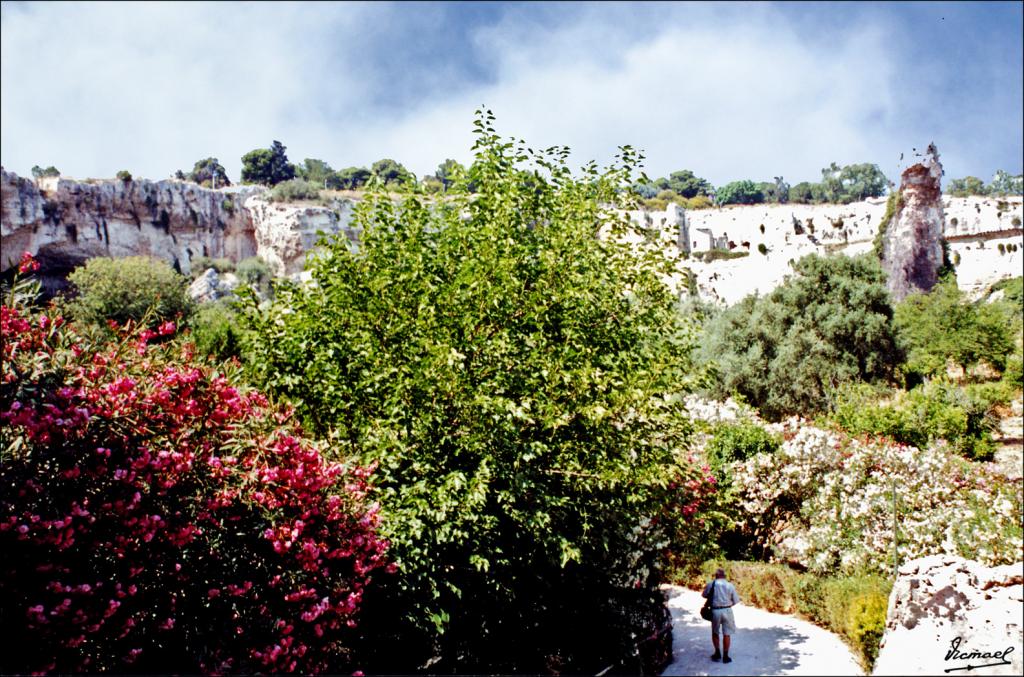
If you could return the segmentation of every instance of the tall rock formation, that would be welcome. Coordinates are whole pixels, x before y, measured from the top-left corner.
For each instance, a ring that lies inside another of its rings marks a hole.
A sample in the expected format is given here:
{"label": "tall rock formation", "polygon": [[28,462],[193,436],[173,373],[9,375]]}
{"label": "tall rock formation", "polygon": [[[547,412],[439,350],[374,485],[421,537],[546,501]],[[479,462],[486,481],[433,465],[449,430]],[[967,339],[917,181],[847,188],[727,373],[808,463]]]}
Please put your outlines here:
{"label": "tall rock formation", "polygon": [[928,291],[937,283],[939,271],[943,264],[943,246],[944,215],[941,188],[942,167],[934,144],[930,144],[922,161],[907,168],[902,174],[894,212],[882,235],[881,265],[888,275],[888,288],[895,302],[916,291]]}

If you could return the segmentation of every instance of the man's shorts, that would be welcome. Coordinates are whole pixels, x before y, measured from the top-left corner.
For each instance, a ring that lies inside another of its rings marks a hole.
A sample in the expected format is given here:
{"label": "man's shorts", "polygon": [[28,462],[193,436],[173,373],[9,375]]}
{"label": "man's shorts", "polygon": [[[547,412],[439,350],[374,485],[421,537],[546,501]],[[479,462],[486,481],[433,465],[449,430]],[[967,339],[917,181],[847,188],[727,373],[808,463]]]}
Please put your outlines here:
{"label": "man's shorts", "polygon": [[712,609],[712,616],[711,621],[713,634],[718,634],[721,629],[721,634],[728,635],[734,634],[736,630],[735,620],[732,607],[721,609]]}

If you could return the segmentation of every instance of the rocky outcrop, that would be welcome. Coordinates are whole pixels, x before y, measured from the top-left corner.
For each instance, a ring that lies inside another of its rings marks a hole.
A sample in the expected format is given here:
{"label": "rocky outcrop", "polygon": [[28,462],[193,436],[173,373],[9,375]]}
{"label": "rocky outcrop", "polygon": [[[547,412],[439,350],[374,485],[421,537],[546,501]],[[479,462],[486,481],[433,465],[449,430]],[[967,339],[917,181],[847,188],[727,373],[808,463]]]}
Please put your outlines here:
{"label": "rocky outcrop", "polygon": [[246,201],[245,208],[253,221],[257,250],[260,256],[271,268],[275,275],[284,276],[296,275],[303,270],[306,254],[314,249],[322,233],[332,235],[341,232],[353,243],[359,236],[350,226],[354,204],[350,201],[337,201],[331,207],[270,203],[258,195]]}
{"label": "rocky outcrop", "polygon": [[895,301],[899,301],[914,291],[928,292],[936,283],[943,260],[942,242],[944,227],[944,214],[941,187],[942,167],[934,144],[930,144],[922,161],[907,168],[902,174],[894,212],[890,222],[884,225],[881,256],[883,269],[887,272],[889,290]]}
{"label": "rocky outcrop", "polygon": [[11,268],[24,250],[33,253],[41,263],[44,278],[59,279],[89,258],[100,256],[120,257],[142,255],[163,259],[182,272],[190,273],[192,259],[199,256],[237,260],[257,254],[253,222],[240,206],[244,199],[265,190],[257,187],[225,190],[210,190],[191,183],[172,180],[153,182],[143,180],[78,182],[61,177],[47,178],[34,182],[0,170],[0,235],[3,244],[0,269]]}
{"label": "rocky outcrop", "polygon": [[974,562],[951,556],[930,556],[911,561],[900,567],[899,576],[890,595],[885,633],[874,671],[874,675],[991,674],[1021,675],[1024,667],[1024,635],[1022,631],[1024,604],[1024,563],[987,568]]}
{"label": "rocky outcrop", "polygon": [[215,301],[232,296],[239,283],[238,277],[232,273],[227,273],[222,276],[214,268],[208,268],[192,282],[187,291],[189,297],[198,302],[202,303]]}

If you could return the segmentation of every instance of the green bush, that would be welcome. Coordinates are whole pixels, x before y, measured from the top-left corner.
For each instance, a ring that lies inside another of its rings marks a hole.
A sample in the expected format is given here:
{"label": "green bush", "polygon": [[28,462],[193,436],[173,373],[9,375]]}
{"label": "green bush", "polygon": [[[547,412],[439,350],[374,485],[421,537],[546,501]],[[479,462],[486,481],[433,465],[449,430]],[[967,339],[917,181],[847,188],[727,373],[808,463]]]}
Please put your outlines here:
{"label": "green bush", "polygon": [[714,205],[713,201],[705,195],[697,195],[690,198],[686,198],[683,203],[683,205],[686,209],[697,210],[712,208]]}
{"label": "green bush", "polygon": [[995,422],[990,410],[995,403],[990,398],[1006,395],[995,391],[969,391],[951,384],[933,381],[908,391],[883,391],[863,385],[841,388],[838,394],[838,403],[832,417],[841,428],[854,435],[869,434],[885,435],[899,442],[923,448],[937,440],[945,440],[957,452],[967,457],[982,460],[989,459],[994,451],[992,436]]}
{"label": "green bush", "polygon": [[892,377],[901,359],[892,320],[892,310],[879,263],[869,255],[854,258],[810,255],[796,262],[793,275],[766,297],[748,297],[719,315],[708,326],[701,346],[700,359],[715,366],[718,377],[707,389],[720,400],[737,392],[772,420],[793,414],[812,414],[827,411],[832,392],[838,384],[853,381],[883,381]]}
{"label": "green bush", "polygon": [[241,281],[250,286],[263,292],[269,291],[270,287],[270,282],[273,276],[270,267],[262,258],[257,256],[250,257],[239,262],[236,269],[236,273]]}
{"label": "green bush", "polygon": [[966,370],[983,360],[1000,371],[1005,368],[1006,358],[1013,349],[1013,326],[1019,317],[1019,310],[1014,311],[1013,307],[996,303],[972,303],[965,299],[953,279],[937,284],[928,294],[913,293],[896,306],[894,319],[901,341],[908,353],[906,369],[913,374],[928,376],[944,373],[948,362],[953,362]]}
{"label": "green bush", "polygon": [[706,264],[717,260],[727,260],[745,257],[749,255],[749,251],[720,249],[713,249],[703,253],[703,259]]}
{"label": "green bush", "polygon": [[716,196],[718,203],[723,205],[734,204],[755,204],[764,202],[764,196],[758,185],[751,181],[747,180],[733,182],[725,185],[718,189]]}
{"label": "green bush", "polygon": [[720,480],[725,478],[724,469],[726,465],[735,461],[742,461],[760,453],[775,453],[781,445],[779,439],[763,427],[753,422],[741,422],[734,424],[720,424],[712,430],[712,436],[705,447],[705,452],[710,466]]}
{"label": "green bush", "polygon": [[192,258],[191,265],[191,271],[193,279],[204,273],[207,269],[212,268],[217,271],[218,274],[222,274],[235,271],[236,267],[234,263],[228,258],[214,258],[203,256]]}
{"label": "green bush", "polygon": [[368,591],[364,621],[366,670],[404,673],[426,664],[437,672],[595,672],[639,652],[635,638],[649,636],[663,617],[658,568],[669,540],[682,550],[703,539],[697,493],[711,491],[708,479],[680,453],[690,427],[676,393],[687,385],[693,333],[656,271],[672,265],[657,252],[642,268],[628,243],[594,238],[594,223],[611,218],[615,228],[630,228],[626,216],[609,216],[608,206],[628,198],[636,154],[624,147],[621,164],[601,174],[589,166],[579,180],[572,177],[557,150],[520,153],[493,133],[490,116],[477,121],[475,197],[458,190],[440,205],[408,192],[395,200],[377,187],[355,208],[354,223],[363,233],[357,253],[342,235],[329,240],[310,268],[314,285],[280,285],[275,303],[262,311],[251,298],[244,312],[253,343],[248,353],[253,378],[296,403],[298,415],[313,429],[379,463],[375,478],[386,534],[400,569],[398,581]]}
{"label": "green bush", "polygon": [[116,177],[119,180],[125,183],[132,182],[132,176],[130,172],[126,170],[121,170],[117,172]]}
{"label": "green bush", "polygon": [[99,257],[91,259],[71,273],[68,278],[77,294],[68,304],[68,311],[76,321],[104,327],[110,319],[120,324],[145,321],[149,327],[166,321],[179,319],[186,320],[192,309],[192,304],[186,293],[187,279],[173,270],[165,261],[146,257],[131,257],[116,259]]}
{"label": "green bush", "polygon": [[768,250],[767,246],[763,243],[759,243],[757,248],[759,252],[763,255],[767,255],[768,251]]}
{"label": "green bush", "polygon": [[242,357],[242,331],[238,326],[236,314],[229,306],[222,302],[200,304],[190,320],[191,338],[196,345],[197,355],[210,356],[219,361]]}
{"label": "green bush", "polygon": [[292,202],[302,200],[315,200],[319,198],[321,186],[302,179],[290,179],[277,184],[271,189],[269,199],[274,202]]}

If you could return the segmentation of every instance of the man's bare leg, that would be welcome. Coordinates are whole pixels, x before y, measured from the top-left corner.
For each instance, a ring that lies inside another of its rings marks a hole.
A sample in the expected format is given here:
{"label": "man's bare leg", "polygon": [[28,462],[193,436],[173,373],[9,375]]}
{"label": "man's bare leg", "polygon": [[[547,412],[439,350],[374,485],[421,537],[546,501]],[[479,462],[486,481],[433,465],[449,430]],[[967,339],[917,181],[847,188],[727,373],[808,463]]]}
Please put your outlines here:
{"label": "man's bare leg", "polygon": [[[729,653],[731,641],[731,636],[726,633],[723,637],[723,662],[731,662],[731,659],[729,657]],[[716,653],[717,651],[717,641],[716,643]]]}
{"label": "man's bare leg", "polygon": [[712,642],[715,650],[711,660],[719,660],[721,656],[719,645],[719,638],[717,633],[712,629]]}

